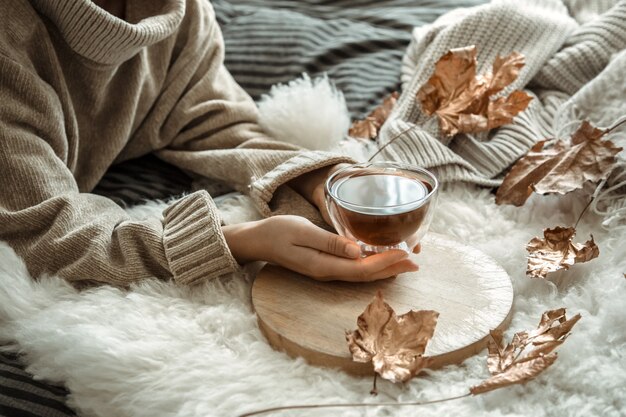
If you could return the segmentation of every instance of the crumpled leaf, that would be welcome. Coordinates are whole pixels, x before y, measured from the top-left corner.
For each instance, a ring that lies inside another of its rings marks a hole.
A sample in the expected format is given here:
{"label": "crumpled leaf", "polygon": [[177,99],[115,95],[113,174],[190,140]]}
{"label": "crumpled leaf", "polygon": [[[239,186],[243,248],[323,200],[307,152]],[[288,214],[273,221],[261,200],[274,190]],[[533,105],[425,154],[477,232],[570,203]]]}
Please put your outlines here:
{"label": "crumpled leaf", "polygon": [[349,130],[348,135],[355,138],[368,139],[373,139],[377,137],[380,128],[388,118],[396,103],[399,95],[399,92],[393,92],[383,100],[381,104],[371,112],[368,115],[365,119],[353,122]]}
{"label": "crumpled leaf", "polygon": [[556,352],[545,356],[541,356],[522,362],[515,363],[508,368],[506,372],[495,375],[476,386],[470,387],[470,392],[474,395],[476,395],[511,385],[524,383],[538,375],[554,363],[557,357]]}
{"label": "crumpled leaf", "polygon": [[622,149],[609,140],[600,140],[610,129],[602,130],[593,127],[588,121],[583,121],[581,125],[571,137],[571,145],[559,139],[553,147],[544,150],[545,141],[541,141],[534,145],[526,156],[522,157],[511,169],[504,179],[496,194],[496,204],[503,204],[523,205],[533,191],[539,194],[555,193],[564,194],[582,188],[583,184],[588,181],[597,182],[608,177],[616,162],[616,156]]}
{"label": "crumpled leaf", "polygon": [[[579,313],[567,321],[566,316],[566,308],[551,310],[543,313],[538,328],[526,333],[527,339],[525,340],[530,340],[535,348],[533,352],[536,354],[541,353],[545,354],[550,352],[556,347],[563,342],[573,327],[581,317]],[[558,345],[554,345],[557,341]]]}
{"label": "crumpled leaf", "polygon": [[394,382],[405,382],[429,365],[431,359],[423,356],[428,342],[433,335],[439,313],[430,310],[410,311],[397,317],[394,311],[383,299],[380,290],[374,299],[358,318],[357,324],[358,328],[352,332],[346,331],[346,339],[354,361],[359,362],[372,362],[375,370],[381,377]]}
{"label": "crumpled leaf", "polygon": [[378,132],[378,128],[376,122],[374,118],[369,116],[364,119],[353,122],[349,130],[348,135],[351,137],[359,139],[373,139],[377,137]]}
{"label": "crumpled leaf", "polygon": [[546,278],[548,273],[557,271],[561,269],[567,269],[576,263],[583,263],[591,260],[599,256],[599,248],[595,243],[593,237],[583,244],[578,244],[571,242],[576,232],[574,228],[555,227],[554,229],[544,229],[544,238],[535,237],[527,244],[526,248],[529,254],[526,274],[533,278]]}
{"label": "crumpled leaf", "polygon": [[508,96],[491,100],[490,97],[500,92],[515,80],[525,63],[524,55],[514,52],[505,57],[496,57],[491,72],[481,76],[476,76],[476,47],[472,45],[464,48],[453,49],[441,57],[435,66],[435,70],[432,76],[418,91],[417,98],[421,103],[423,111],[428,115],[434,114],[438,117],[441,130],[446,136],[453,136],[459,133],[475,133],[489,130],[512,122],[514,116],[526,109],[533,97],[517,89]]}
{"label": "crumpled leaf", "polygon": [[480,384],[470,388],[470,392],[475,395],[511,385],[523,383],[536,376],[552,365],[557,358],[557,354],[552,352],[557,347],[561,345],[568,336],[571,330],[581,317],[579,313],[567,321],[564,308],[548,311],[543,314],[537,329],[529,331],[522,331],[515,334],[508,345],[504,346],[502,330],[491,330],[491,339],[488,344],[489,355],[487,361],[487,365],[492,376]]}

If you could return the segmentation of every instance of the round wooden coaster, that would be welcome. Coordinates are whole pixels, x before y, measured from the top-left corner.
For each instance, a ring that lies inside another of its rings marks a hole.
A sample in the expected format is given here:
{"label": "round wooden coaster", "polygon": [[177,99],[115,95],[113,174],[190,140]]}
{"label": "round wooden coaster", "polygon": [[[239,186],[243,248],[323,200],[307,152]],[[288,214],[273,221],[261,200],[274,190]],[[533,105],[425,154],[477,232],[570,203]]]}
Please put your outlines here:
{"label": "round wooden coaster", "polygon": [[273,347],[284,351],[293,357],[301,356],[313,365],[339,367],[352,374],[371,375],[372,365],[353,362],[345,340],[345,331],[356,329],[357,318],[372,300],[378,290],[382,291],[384,299],[400,315],[410,310],[431,309],[440,313],[435,333],[426,350],[426,355],[433,357],[433,368],[461,362],[486,347],[490,329],[505,328],[510,320],[513,297],[512,283],[507,273],[490,257],[478,250],[441,235],[430,233],[422,240],[422,252],[414,256],[421,269],[417,272],[402,274],[395,278],[369,283],[319,282],[280,267],[267,265],[258,273],[252,288],[252,300],[261,329]]}

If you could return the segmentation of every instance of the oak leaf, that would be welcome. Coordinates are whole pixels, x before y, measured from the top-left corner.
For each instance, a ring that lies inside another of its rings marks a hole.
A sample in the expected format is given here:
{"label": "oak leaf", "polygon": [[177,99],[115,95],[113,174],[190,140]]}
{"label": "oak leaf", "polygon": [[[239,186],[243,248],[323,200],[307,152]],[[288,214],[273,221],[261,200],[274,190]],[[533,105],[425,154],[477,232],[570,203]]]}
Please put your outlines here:
{"label": "oak leaf", "polygon": [[470,392],[475,395],[511,385],[524,383],[538,375],[554,363],[558,354],[551,352],[557,347],[561,345],[568,336],[571,330],[581,317],[579,313],[567,321],[564,308],[544,312],[536,330],[518,332],[513,337],[511,343],[505,346],[503,342],[502,330],[494,330],[490,332],[491,338],[488,343],[489,355],[487,361],[487,365],[492,376],[478,385],[471,387]]}
{"label": "oak leaf", "polygon": [[353,122],[349,130],[348,135],[355,138],[368,139],[373,139],[377,137],[380,128],[388,118],[396,103],[399,95],[399,92],[393,92],[383,100],[383,102],[371,112],[368,115],[365,119],[356,121]]}
{"label": "oak leaf", "polygon": [[430,79],[417,91],[417,98],[421,103],[423,112],[429,116],[435,114],[438,118],[441,131],[448,136],[453,136],[459,133],[475,133],[489,130],[512,122],[514,116],[526,109],[533,97],[517,89],[508,96],[490,100],[491,96],[499,93],[516,79],[525,62],[524,55],[514,52],[505,57],[496,57],[491,72],[480,76],[476,76],[476,47],[472,45],[464,48],[452,49],[440,58]]}
{"label": "oak leaf", "polygon": [[346,339],[354,361],[367,363],[371,361],[377,374],[384,378],[393,382],[404,382],[408,380],[430,364],[430,358],[423,356],[427,344],[433,335],[439,313],[430,310],[410,311],[397,317],[394,311],[383,299],[380,290],[374,299],[358,318],[357,329],[352,332],[346,332]]}
{"label": "oak leaf", "polygon": [[533,278],[546,278],[548,273],[568,268],[576,263],[583,263],[591,260],[599,256],[599,248],[595,243],[593,237],[583,244],[578,244],[571,242],[576,232],[573,227],[566,228],[562,227],[555,227],[554,229],[544,229],[544,238],[535,237],[527,244],[526,248],[529,254],[526,274]]}
{"label": "oak leaf", "polygon": [[616,162],[616,156],[622,149],[609,140],[601,140],[611,129],[602,130],[595,128],[588,121],[584,121],[571,137],[570,145],[560,139],[552,148],[544,149],[546,141],[541,141],[534,145],[528,153],[515,163],[504,179],[496,194],[496,203],[520,206],[524,204],[533,191],[539,194],[555,193],[564,194],[583,187],[583,184],[589,181],[596,182],[606,179],[612,170]]}

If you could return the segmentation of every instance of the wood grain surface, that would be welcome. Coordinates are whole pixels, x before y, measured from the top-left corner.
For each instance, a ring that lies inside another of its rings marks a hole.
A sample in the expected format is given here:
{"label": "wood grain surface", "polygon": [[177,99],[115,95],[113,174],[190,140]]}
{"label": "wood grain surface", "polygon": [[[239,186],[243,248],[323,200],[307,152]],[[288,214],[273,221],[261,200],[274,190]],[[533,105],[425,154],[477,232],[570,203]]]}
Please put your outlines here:
{"label": "wood grain surface", "polygon": [[313,365],[339,367],[353,374],[364,375],[372,373],[372,365],[352,362],[345,338],[345,331],[355,329],[358,317],[380,288],[385,299],[399,315],[411,310],[432,309],[440,313],[434,336],[427,348],[426,354],[433,357],[433,368],[460,362],[485,348],[490,329],[506,327],[510,319],[513,297],[512,283],[507,273],[490,257],[478,250],[441,235],[430,233],[422,241],[422,253],[414,256],[421,269],[417,272],[402,274],[395,278],[369,283],[319,282],[277,266],[267,265],[258,273],[252,288],[252,299],[261,329],[272,346],[294,357],[301,356]]}

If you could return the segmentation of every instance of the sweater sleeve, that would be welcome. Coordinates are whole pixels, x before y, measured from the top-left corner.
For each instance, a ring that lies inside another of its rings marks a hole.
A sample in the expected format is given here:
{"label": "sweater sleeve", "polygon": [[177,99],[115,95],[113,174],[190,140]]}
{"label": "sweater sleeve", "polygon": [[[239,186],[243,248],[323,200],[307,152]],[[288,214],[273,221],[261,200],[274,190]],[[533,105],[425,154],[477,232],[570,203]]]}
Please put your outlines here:
{"label": "sweater sleeve", "polygon": [[122,209],[109,199],[80,191],[70,169],[73,151],[65,137],[61,104],[52,89],[35,75],[15,63],[0,56],[0,235],[0,239],[7,241],[24,260],[32,275],[56,274],[72,282],[93,281],[123,286],[148,277],[171,278],[184,285],[236,270],[238,266],[229,251],[221,230],[218,212],[207,192],[197,192],[178,201],[164,211],[163,218],[132,221]]}
{"label": "sweater sleeve", "polygon": [[310,171],[343,162],[354,162],[351,158],[321,151],[305,151],[294,145],[273,140],[264,133],[257,122],[257,107],[250,97],[235,81],[224,66],[224,44],[221,32],[208,2],[203,2],[206,6],[199,15],[204,15],[204,23],[196,29],[197,22],[190,23],[188,31],[207,34],[196,41],[202,46],[187,47],[191,49],[202,48],[203,57],[195,68],[186,75],[190,79],[185,91],[176,104],[163,131],[174,132],[166,148],[156,152],[158,157],[181,168],[201,176],[222,181],[242,192],[249,194],[263,215],[294,213],[310,217],[318,213],[286,184],[291,180]]}

